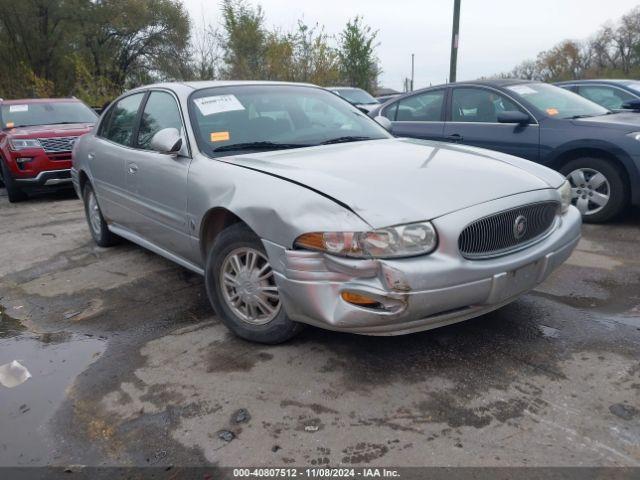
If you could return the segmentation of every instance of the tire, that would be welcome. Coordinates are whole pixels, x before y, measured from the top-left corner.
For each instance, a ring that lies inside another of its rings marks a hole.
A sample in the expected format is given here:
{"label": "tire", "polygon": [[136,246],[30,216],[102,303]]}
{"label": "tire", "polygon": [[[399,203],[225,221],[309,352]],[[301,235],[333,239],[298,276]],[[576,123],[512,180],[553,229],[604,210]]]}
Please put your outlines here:
{"label": "tire", "polygon": [[[289,319],[280,300],[275,283],[274,274],[268,262],[268,258],[261,240],[244,224],[236,223],[222,231],[209,251],[207,256],[205,276],[205,283],[208,297],[214,309],[228,328],[236,335],[246,340],[266,344],[278,344],[290,339],[302,330],[303,325]],[[224,281],[225,272],[228,279],[236,279]],[[246,268],[251,264],[254,268]],[[256,298],[260,297],[262,304]]]}
{"label": "tire", "polygon": [[[581,211],[583,221],[590,223],[601,223],[610,220],[623,212],[628,202],[628,187],[622,172],[608,160],[598,158],[584,157],[572,160],[563,166],[559,171],[570,181],[572,189],[572,203]],[[608,199],[604,200],[607,195]]]}
{"label": "tire", "polygon": [[110,232],[99,207],[95,193],[91,185],[87,182],[83,190],[83,200],[85,209],[85,213],[90,232],[96,244],[101,247],[110,247],[118,243],[119,237]]}
{"label": "tire", "polygon": [[1,179],[7,191],[8,199],[10,203],[14,203],[22,201],[28,198],[25,192],[24,192],[15,184],[7,166],[4,161],[0,157],[0,167]]}

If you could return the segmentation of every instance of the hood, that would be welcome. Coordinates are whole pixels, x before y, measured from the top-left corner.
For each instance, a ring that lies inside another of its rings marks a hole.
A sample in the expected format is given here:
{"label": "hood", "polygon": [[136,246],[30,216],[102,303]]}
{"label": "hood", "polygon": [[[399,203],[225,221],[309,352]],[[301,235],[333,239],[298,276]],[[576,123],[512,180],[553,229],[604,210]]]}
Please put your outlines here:
{"label": "hood", "polygon": [[6,130],[5,133],[10,136],[16,138],[34,138],[70,136],[82,135],[89,132],[93,128],[93,124],[81,123],[75,123],[73,124],[64,124],[42,125],[19,127]]}
{"label": "hood", "polygon": [[409,139],[396,138],[330,145],[221,158],[226,162],[250,168],[287,179],[322,193],[349,207],[374,228],[432,219],[466,207],[522,192],[559,187],[564,180],[559,174],[543,166],[514,157],[482,149]]}
{"label": "hood", "polygon": [[627,130],[630,128],[636,128],[640,129],[640,114],[633,112],[621,112],[619,113],[615,113],[599,116],[578,119],[571,121],[576,125],[581,125],[606,128],[615,128]]}

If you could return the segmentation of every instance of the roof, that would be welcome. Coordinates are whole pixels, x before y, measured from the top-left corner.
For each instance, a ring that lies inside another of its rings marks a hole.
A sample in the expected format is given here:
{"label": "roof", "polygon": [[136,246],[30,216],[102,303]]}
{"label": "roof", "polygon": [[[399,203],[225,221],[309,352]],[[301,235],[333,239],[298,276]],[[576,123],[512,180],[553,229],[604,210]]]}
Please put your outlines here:
{"label": "roof", "polygon": [[396,95],[401,93],[403,93],[398,91],[391,88],[386,88],[382,87],[375,90],[375,94],[378,96],[392,95]]}
{"label": "roof", "polygon": [[463,81],[455,82],[455,84],[465,84],[484,85],[496,87],[505,87],[513,85],[526,83],[530,83],[534,82],[533,80],[521,79],[482,79],[484,80]]}
{"label": "roof", "polygon": [[557,82],[556,85],[577,84],[599,83],[612,84],[624,84],[635,83],[640,82],[639,80],[631,79],[577,79],[575,80],[571,80],[567,81]]}
{"label": "roof", "polygon": [[0,99],[3,104],[11,105],[14,104],[22,104],[45,103],[68,102],[79,102],[78,98],[71,97],[67,98],[41,98],[19,99],[8,99],[10,100]]}
{"label": "roof", "polygon": [[363,90],[358,87],[344,86],[330,86],[326,87],[323,87],[329,90]]}
{"label": "roof", "polygon": [[245,80],[214,80],[210,81],[200,81],[178,82],[168,82],[152,84],[141,86],[135,89],[164,88],[178,89],[187,87],[193,90],[196,90],[208,88],[233,86],[254,85],[301,85],[313,87],[317,87],[316,85],[305,83],[278,81],[267,81]]}

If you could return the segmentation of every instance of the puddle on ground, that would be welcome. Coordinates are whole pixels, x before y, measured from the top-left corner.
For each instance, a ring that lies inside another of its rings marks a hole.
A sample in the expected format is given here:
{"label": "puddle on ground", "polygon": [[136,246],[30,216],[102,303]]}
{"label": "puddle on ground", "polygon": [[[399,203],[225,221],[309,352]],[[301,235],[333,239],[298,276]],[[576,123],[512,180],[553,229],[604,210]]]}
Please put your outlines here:
{"label": "puddle on ground", "polygon": [[103,340],[83,335],[75,335],[65,332],[59,332],[39,334],[30,331],[18,320],[7,315],[0,305],[0,365],[16,360],[28,369],[32,377],[14,388],[6,388],[0,384],[0,431],[12,433],[0,440],[0,465],[9,466],[47,465],[56,460],[51,457],[54,450],[52,441],[47,434],[47,424],[64,399],[67,390],[78,376],[104,351],[106,344]]}

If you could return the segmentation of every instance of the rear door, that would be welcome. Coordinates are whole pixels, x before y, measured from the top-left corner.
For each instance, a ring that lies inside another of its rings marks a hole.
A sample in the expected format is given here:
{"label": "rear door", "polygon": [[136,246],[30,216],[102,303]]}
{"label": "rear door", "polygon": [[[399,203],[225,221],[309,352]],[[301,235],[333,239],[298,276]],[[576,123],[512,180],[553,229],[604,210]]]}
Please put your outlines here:
{"label": "rear door", "polygon": [[[167,90],[153,90],[149,94],[144,104],[138,127],[134,133],[133,145],[135,152],[127,157],[125,167],[126,188],[133,201],[136,220],[133,230],[145,239],[165,249],[184,257],[190,252],[187,231],[187,185],[188,171],[191,159],[181,110],[173,93]],[[151,140],[156,133],[165,128],[174,128],[181,132],[183,143],[181,151],[174,155],[157,152],[151,149]]]}
{"label": "rear door", "polygon": [[[444,130],[445,141],[470,145],[498,151],[534,161],[539,161],[539,128],[535,118],[514,100],[494,89],[481,87],[454,87],[451,91],[448,109],[448,117]],[[531,123],[523,125],[499,123],[497,119],[498,114],[505,111],[519,111],[525,113],[531,117]]]}
{"label": "rear door", "polygon": [[430,90],[406,97],[384,108],[381,114],[392,121],[392,134],[401,137],[410,137],[431,140],[442,140],[444,128],[444,107],[447,88]]}
{"label": "rear door", "polygon": [[130,95],[122,98],[109,108],[101,122],[96,136],[90,146],[88,157],[92,175],[93,185],[103,214],[108,221],[127,226],[131,223],[131,203],[125,186],[125,163],[127,158],[135,152],[131,147],[136,121],[145,92]]}

